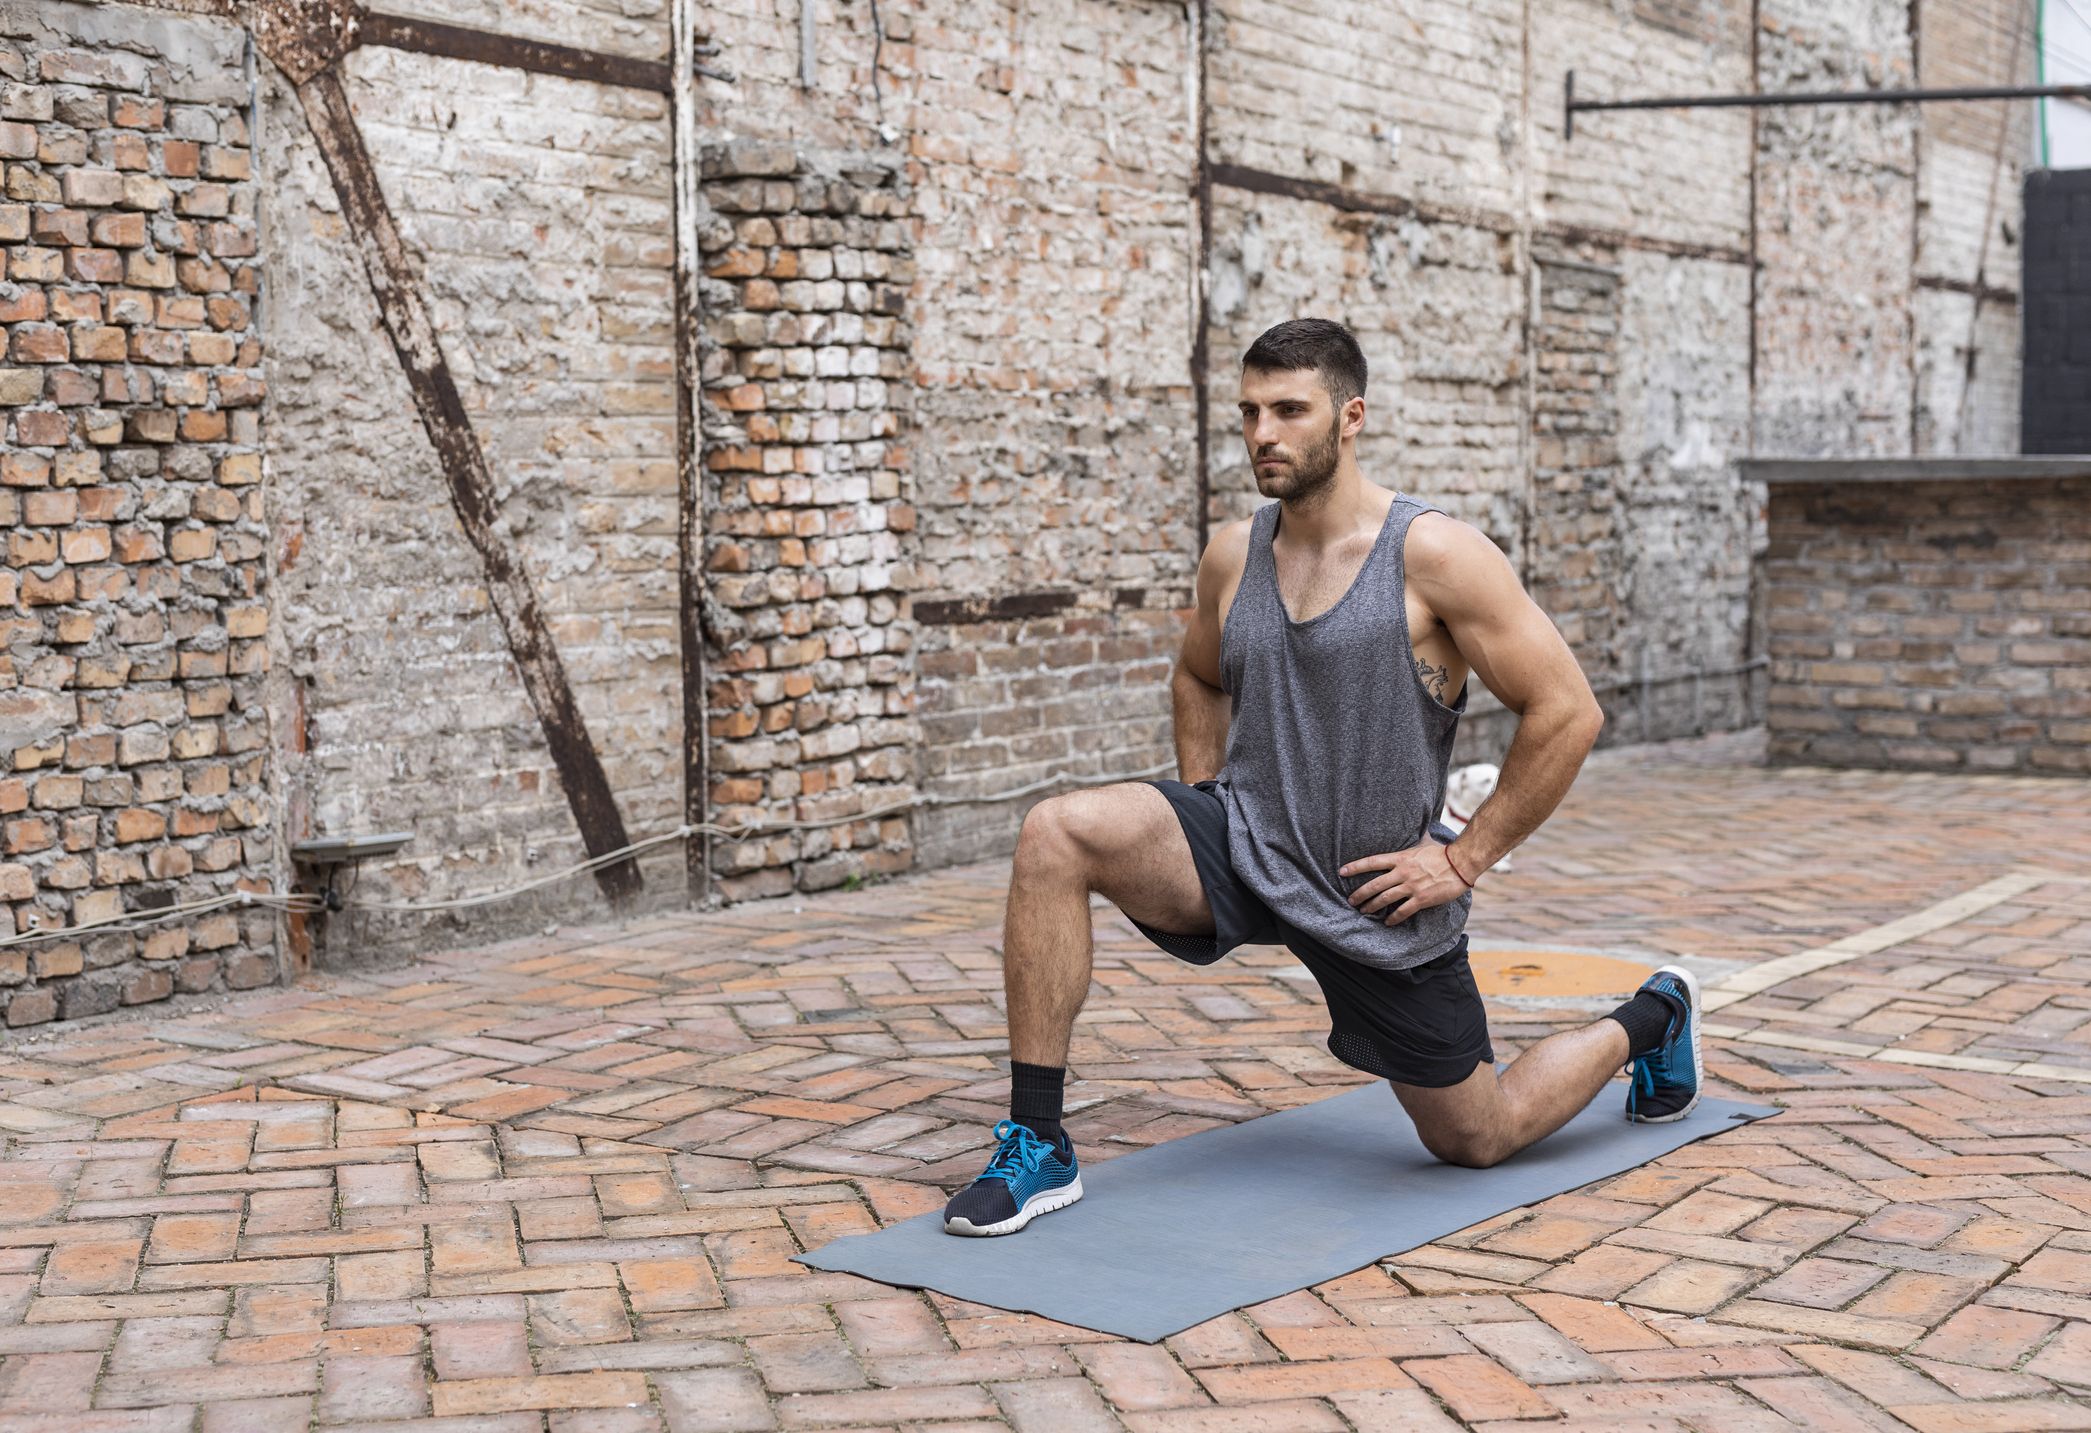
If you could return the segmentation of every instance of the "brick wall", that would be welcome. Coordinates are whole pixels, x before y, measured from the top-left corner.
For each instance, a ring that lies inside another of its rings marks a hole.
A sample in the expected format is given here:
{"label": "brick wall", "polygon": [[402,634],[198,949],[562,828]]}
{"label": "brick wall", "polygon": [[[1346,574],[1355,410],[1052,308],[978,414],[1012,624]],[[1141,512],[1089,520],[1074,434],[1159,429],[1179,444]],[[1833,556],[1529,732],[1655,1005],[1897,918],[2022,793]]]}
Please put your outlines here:
{"label": "brick wall", "polygon": [[[378,181],[416,263],[469,422],[494,474],[504,544],[532,586],[628,829],[645,835],[677,824],[682,815],[670,139],[665,96],[371,46],[343,59],[344,82]],[[301,103],[281,73],[264,64],[257,98],[265,132],[260,203],[271,245],[264,321],[272,392],[268,446],[278,667],[271,703],[287,836],[412,830],[409,848],[356,877],[371,900],[443,900],[528,878],[586,855],[545,734],[519,681],[509,643],[488,599],[486,566],[465,539],[442,461],[430,445]],[[319,956],[535,929],[601,894],[585,880],[506,906],[440,918],[368,912],[329,919]],[[652,900],[682,898],[681,853],[659,850],[640,863]],[[552,36],[572,37],[578,23],[555,8],[535,12]]]}
{"label": "brick wall", "polygon": [[1501,212],[1514,208],[1521,190],[1523,6],[1508,0],[1409,0],[1398,5],[1361,0],[1224,0],[1212,7],[1213,48],[1209,61],[1213,159],[1380,193],[1392,193]]}
{"label": "brick wall", "polygon": [[[2017,451],[2017,192],[2032,110],[2027,104],[1958,104],[1776,108],[1758,111],[1758,251],[1764,267],[1759,299],[1757,453],[1796,456],[2003,454]],[[1759,86],[1763,91],[2030,83],[2032,58],[2025,7],[2007,0],[1906,4],[1899,0],[1846,0],[1831,7],[1768,1],[1764,6]]]}
{"label": "brick wall", "polygon": [[1537,256],[1540,309],[1534,344],[1531,549],[1541,557],[1528,589],[1578,653],[1613,653],[1627,618],[1625,584],[1630,578],[1631,513],[1623,507],[1618,415],[1622,277],[1616,252],[1585,245],[1577,255],[1543,251]]}
{"label": "brick wall", "polygon": [[[2032,148],[2033,104],[1966,102],[1924,105],[1916,114],[1916,252],[1913,258],[1913,337],[1916,371],[1914,454],[2007,454],[2021,451],[2018,427],[2022,167]],[[1917,78],[1926,87],[2035,83],[2031,8],[2011,0],[1918,0]]]}
{"label": "brick wall", "polygon": [[[1373,362],[1366,469],[1483,527],[1555,611],[1626,740],[1751,721],[1759,637],[1764,488],[1736,467],[1752,451],[1953,451],[1992,442],[2015,400],[2016,133],[1951,110],[1582,115],[1570,141],[1560,108],[1569,64],[1585,96],[2009,77],[2010,46],[1974,43],[2010,6],[1983,0],[1913,45],[1902,0],[1763,1],[1756,74],[1745,0],[1511,3],[1218,0],[1207,10],[1113,0],[816,4],[813,83],[801,76],[798,7],[724,0],[703,9],[724,79],[698,81],[695,130],[715,162],[697,193],[707,266],[697,332],[706,467],[686,510],[680,490],[671,105],[655,91],[365,45],[336,70],[491,483],[497,537],[536,601],[627,833],[668,830],[694,805],[719,820],[845,821],[713,849],[714,895],[734,900],[1008,851],[1025,808],[1059,780],[1124,776],[1171,761],[1167,688],[1205,527],[1247,514],[1257,501],[1231,417],[1236,356],[1264,325],[1304,311],[1349,319]],[[533,877],[583,852],[555,741],[523,684],[513,642],[373,295],[364,255],[296,86],[228,20],[59,1],[0,9],[1,217],[8,659],[0,685],[2,899],[18,925],[296,879],[284,848],[307,835],[408,828],[408,850],[362,871],[356,894],[394,901],[458,897]],[[270,976],[303,935],[250,914],[0,958],[12,1020]],[[417,16],[654,62],[670,55],[668,7],[603,0],[435,0]],[[605,909],[585,879],[459,915],[366,914],[327,923],[322,953],[348,959],[507,936]],[[699,554],[711,789],[686,792],[684,523]],[[636,908],[687,900],[681,851],[647,855]],[[1478,697],[1460,759],[1498,756],[1511,726]],[[1198,307],[1200,109],[1213,171],[1205,306]],[[1192,343],[1203,319],[1208,388],[1193,392]],[[1196,471],[1201,401],[1211,463]]]}
{"label": "brick wall", "polygon": [[[7,179],[0,209],[6,364],[0,368],[0,516],[8,559],[0,575],[0,738],[9,768],[0,778],[0,932],[61,926],[267,884],[274,868],[263,701],[269,622],[261,458],[263,377],[255,327],[257,198],[237,35],[219,28],[169,23],[140,36],[122,33],[120,15],[55,5],[8,13],[0,29],[0,155]],[[8,1025],[90,1014],[183,991],[250,986],[275,978],[277,933],[260,913],[219,912],[185,924],[22,947],[0,955]]]}
{"label": "brick wall", "polygon": [[[1907,454],[1912,433],[1912,263],[1915,217],[1915,121],[1908,106],[1808,106],[1759,110],[1758,250],[1764,265],[1758,319],[1757,451],[1766,455],[1848,457]],[[1760,78],[1763,91],[1849,90],[1909,85],[1912,75],[1906,5],[1885,0],[1824,7],[1769,0],[1760,48]]]}
{"label": "brick wall", "polygon": [[2060,773],[2091,773],[2091,477],[1911,481],[1886,473],[1882,482],[1773,482],[1767,564],[1771,669],[1768,717],[1772,760],[1786,763]]}
{"label": "brick wall", "polygon": [[[1574,66],[1577,96],[1593,99],[1752,90],[1750,5],[1734,0],[1695,3],[1535,7],[1533,19],[1534,276],[1532,536],[1524,547],[1528,580],[1563,626],[1608,712],[1606,741],[1634,741],[1750,723],[1762,707],[1745,666],[1754,651],[1751,570],[1763,546],[1762,491],[1737,472],[1736,460],[1749,452],[1752,415],[1751,169],[1759,163],[1747,112],[1717,109],[1579,114],[1570,140],[1563,119],[1565,70]],[[1604,380],[1593,386],[1561,382],[1589,364]]]}
{"label": "brick wall", "polygon": [[[1543,227],[1601,229],[1646,242],[1744,249],[1750,230],[1751,128],[1746,112],[1726,109],[1579,113],[1571,140],[1565,126],[1566,73],[1573,68],[1578,97],[1594,100],[1660,95],[1748,92],[1752,87],[1748,0],[1705,0],[1701,3],[1621,6],[1588,0],[1562,0],[1532,9],[1529,111],[1533,165],[1527,179],[1534,219]],[[1686,10],[1699,12],[1684,24]]]}
{"label": "brick wall", "polygon": [[[1021,5],[1004,18],[949,0],[922,6],[912,32],[917,77],[908,116],[919,273],[909,304],[916,321],[913,459],[919,517],[911,606],[919,634],[922,790],[941,801],[993,797],[1066,774],[1102,779],[1172,761],[1168,686],[1196,557],[1196,492],[1189,371],[1196,124],[1185,79],[1193,57],[1181,8],[1106,0]],[[929,806],[914,819],[920,861],[935,865],[1009,847],[1029,798]]]}
{"label": "brick wall", "polygon": [[[892,161],[857,153],[811,163],[787,145],[746,142],[716,146],[705,154],[704,303],[709,342],[702,372],[708,452],[706,569],[717,600],[733,617],[709,693],[715,819],[731,824],[849,816],[906,801],[916,790],[912,628],[902,615],[905,546],[917,518],[909,499],[903,403],[911,337],[905,299],[913,276],[905,181]],[[906,818],[894,815],[720,845],[720,892],[729,900],[839,885],[849,875],[904,870],[912,857]]]}

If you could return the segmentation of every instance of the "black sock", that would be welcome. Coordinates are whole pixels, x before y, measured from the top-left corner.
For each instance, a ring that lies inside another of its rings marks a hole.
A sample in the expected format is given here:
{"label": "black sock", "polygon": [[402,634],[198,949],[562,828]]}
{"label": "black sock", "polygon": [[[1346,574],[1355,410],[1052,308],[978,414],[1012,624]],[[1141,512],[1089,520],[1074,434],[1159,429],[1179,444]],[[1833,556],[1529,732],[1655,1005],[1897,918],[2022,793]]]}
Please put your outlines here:
{"label": "black sock", "polygon": [[1047,1067],[1012,1061],[1010,1120],[1028,1127],[1039,1137],[1059,1145],[1065,1138],[1061,1123],[1063,1112],[1063,1091],[1066,1072],[1065,1067]]}
{"label": "black sock", "polygon": [[1678,1012],[1678,1007],[1657,992],[1644,989],[1607,1016],[1621,1025],[1628,1036],[1630,1058],[1636,1058],[1660,1048],[1671,1022]]}

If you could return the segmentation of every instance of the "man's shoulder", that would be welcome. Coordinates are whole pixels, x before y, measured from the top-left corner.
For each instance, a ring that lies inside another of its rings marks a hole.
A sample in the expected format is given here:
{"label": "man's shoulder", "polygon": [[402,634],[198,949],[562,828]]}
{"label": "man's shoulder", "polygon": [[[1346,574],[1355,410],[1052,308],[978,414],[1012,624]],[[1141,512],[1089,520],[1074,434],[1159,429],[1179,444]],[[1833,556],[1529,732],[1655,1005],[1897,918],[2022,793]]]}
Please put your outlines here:
{"label": "man's shoulder", "polygon": [[1441,512],[1421,513],[1411,523],[1404,550],[1405,588],[1432,614],[1442,619],[1451,613],[1506,612],[1516,607],[1522,595],[1522,584],[1509,555],[1482,529]]}
{"label": "man's shoulder", "polygon": [[1254,520],[1253,516],[1225,523],[1211,533],[1201,564],[1213,576],[1228,579],[1238,576],[1245,566]]}
{"label": "man's shoulder", "polygon": [[1448,571],[1479,553],[1481,545],[1496,551],[1493,541],[1478,528],[1441,510],[1433,508],[1418,513],[1409,524],[1404,542],[1404,556],[1408,566],[1421,574]]}

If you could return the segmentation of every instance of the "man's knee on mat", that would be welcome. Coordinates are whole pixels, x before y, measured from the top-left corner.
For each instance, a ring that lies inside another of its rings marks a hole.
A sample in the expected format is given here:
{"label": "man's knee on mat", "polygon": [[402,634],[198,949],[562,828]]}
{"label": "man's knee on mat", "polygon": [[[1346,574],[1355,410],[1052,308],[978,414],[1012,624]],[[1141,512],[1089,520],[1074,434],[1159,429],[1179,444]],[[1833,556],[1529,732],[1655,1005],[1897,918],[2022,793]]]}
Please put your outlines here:
{"label": "man's knee on mat", "polygon": [[1517,1147],[1505,1136],[1495,1130],[1427,1130],[1419,1126],[1418,1135],[1425,1148],[1442,1162],[1468,1168],[1482,1169],[1492,1167],[1516,1152]]}
{"label": "man's knee on mat", "polygon": [[1404,1095],[1403,1103],[1426,1150],[1443,1162],[1469,1168],[1487,1168],[1501,1162],[1520,1147],[1502,1122],[1494,1102],[1478,1090],[1457,1088],[1442,1092],[1406,1091],[1397,1083],[1396,1095]]}

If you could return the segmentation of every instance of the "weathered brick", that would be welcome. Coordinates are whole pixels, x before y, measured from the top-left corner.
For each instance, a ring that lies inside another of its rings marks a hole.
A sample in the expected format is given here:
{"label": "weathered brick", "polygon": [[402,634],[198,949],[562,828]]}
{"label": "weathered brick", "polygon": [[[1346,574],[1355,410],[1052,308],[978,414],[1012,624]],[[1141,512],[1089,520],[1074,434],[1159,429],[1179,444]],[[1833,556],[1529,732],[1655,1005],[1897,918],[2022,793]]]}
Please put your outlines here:
{"label": "weathered brick", "polygon": [[112,206],[123,201],[125,190],[125,178],[114,170],[74,168],[66,171],[61,179],[66,204],[100,207]]}

